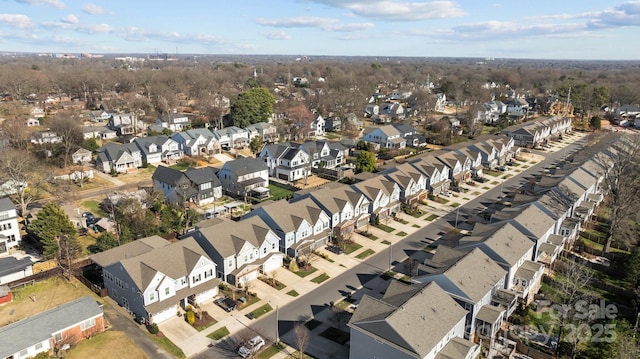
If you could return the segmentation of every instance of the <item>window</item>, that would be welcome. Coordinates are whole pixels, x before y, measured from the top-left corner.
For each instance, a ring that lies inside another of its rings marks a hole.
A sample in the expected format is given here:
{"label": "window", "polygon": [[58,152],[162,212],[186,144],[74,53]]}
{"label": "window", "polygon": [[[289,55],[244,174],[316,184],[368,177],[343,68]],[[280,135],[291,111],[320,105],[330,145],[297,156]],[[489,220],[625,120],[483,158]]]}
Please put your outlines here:
{"label": "window", "polygon": [[81,323],[80,326],[81,330],[84,331],[89,329],[95,326],[96,324],[95,318],[92,318]]}
{"label": "window", "polygon": [[165,295],[169,295],[170,293],[170,288],[168,287],[166,288],[165,289]]}
{"label": "window", "polygon": [[37,343],[35,346],[35,350],[37,351],[42,349],[43,348],[43,344],[41,343]]}
{"label": "window", "polygon": [[195,283],[199,282],[201,279],[201,274],[199,274],[192,277],[192,282]]}
{"label": "window", "polygon": [[253,253],[254,252],[250,253],[249,258],[251,260],[253,260]]}
{"label": "window", "polygon": [[272,249],[275,249],[276,245],[275,243],[272,243]]}
{"label": "window", "polygon": [[153,292],[152,291],[149,295],[149,299],[150,301],[154,301],[155,299],[155,293]]}
{"label": "window", "polygon": [[233,260],[229,260],[228,265],[230,267],[234,266],[233,265]]}
{"label": "window", "polygon": [[[267,253],[267,249],[265,246],[263,249],[263,254],[266,254]],[[273,246],[275,246],[274,244]]]}
{"label": "window", "polygon": [[54,341],[57,342],[62,341],[62,334],[60,331],[59,333],[55,333],[54,336]]}
{"label": "window", "polygon": [[205,271],[204,276],[205,279],[211,277],[212,275],[212,271],[211,269],[207,271]]}

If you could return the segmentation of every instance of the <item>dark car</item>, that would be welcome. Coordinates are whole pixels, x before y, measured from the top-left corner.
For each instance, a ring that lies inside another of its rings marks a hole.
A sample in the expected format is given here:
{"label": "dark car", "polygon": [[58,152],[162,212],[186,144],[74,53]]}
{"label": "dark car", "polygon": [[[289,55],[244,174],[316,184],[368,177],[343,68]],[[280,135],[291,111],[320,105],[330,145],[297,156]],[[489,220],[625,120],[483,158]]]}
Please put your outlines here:
{"label": "dark car", "polygon": [[82,215],[86,220],[87,225],[90,226],[96,223],[96,219],[93,213],[91,212],[84,212]]}
{"label": "dark car", "polygon": [[333,253],[338,254],[342,254],[343,252],[343,251],[339,246],[329,245],[331,246],[327,246],[326,249],[327,250]]}
{"label": "dark car", "polygon": [[228,312],[230,312],[236,309],[237,307],[237,303],[233,300],[230,298],[226,297],[222,297],[215,300],[214,303],[219,306],[223,309]]}

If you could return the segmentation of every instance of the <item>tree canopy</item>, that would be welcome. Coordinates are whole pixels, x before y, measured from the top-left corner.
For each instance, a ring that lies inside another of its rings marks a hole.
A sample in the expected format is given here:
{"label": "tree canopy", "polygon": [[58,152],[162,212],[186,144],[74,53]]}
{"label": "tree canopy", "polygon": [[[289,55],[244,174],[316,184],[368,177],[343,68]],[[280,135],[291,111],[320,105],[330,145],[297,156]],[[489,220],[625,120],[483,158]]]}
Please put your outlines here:
{"label": "tree canopy", "polygon": [[357,158],[356,167],[356,173],[367,172],[374,172],[375,170],[376,160],[374,152],[364,151],[360,151],[360,152]]}
{"label": "tree canopy", "polygon": [[[51,202],[43,207],[38,213],[36,219],[29,224],[28,229],[43,245],[43,256],[50,258],[56,256],[60,259],[65,259],[68,251],[71,256],[79,252],[79,246],[77,242],[77,231],[67,215],[58,204]],[[59,250],[63,247],[64,251]],[[67,244],[69,248],[66,248]]]}
{"label": "tree canopy", "polygon": [[275,99],[268,89],[261,87],[255,87],[257,88],[252,88],[239,94],[236,100],[231,107],[230,115],[233,125],[242,128],[254,123],[267,122],[269,117],[273,111],[273,106],[275,103]]}

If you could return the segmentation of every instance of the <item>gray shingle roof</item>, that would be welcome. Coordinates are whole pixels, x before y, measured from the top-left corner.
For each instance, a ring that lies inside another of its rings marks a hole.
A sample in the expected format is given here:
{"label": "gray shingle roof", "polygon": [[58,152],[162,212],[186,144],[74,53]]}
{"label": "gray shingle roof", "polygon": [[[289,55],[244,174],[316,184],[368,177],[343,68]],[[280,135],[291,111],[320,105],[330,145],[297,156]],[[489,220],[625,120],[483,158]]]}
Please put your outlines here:
{"label": "gray shingle roof", "polygon": [[[363,297],[351,320],[349,325],[389,345],[416,355],[421,358],[427,355],[438,342],[450,332],[453,327],[465,317],[466,311],[462,308],[435,283],[416,288],[393,281],[388,291],[394,294],[391,299],[385,295],[381,301],[368,296]],[[394,304],[388,302],[393,300]]]}
{"label": "gray shingle roof", "polygon": [[2,197],[4,198],[0,198],[0,211],[7,211],[16,209],[16,207],[15,205],[9,197]]}
{"label": "gray shingle roof", "polygon": [[223,168],[227,168],[238,176],[241,176],[261,171],[267,170],[268,168],[266,164],[262,159],[258,158],[239,158],[234,160],[226,162],[223,166]]}
{"label": "gray shingle roof", "polygon": [[76,300],[0,328],[0,357],[5,358],[15,353],[51,338],[53,334],[62,330],[78,324],[83,321],[103,314],[102,306],[92,297],[83,297]]}
{"label": "gray shingle roof", "polygon": [[207,252],[212,250],[218,253],[224,258],[237,254],[245,243],[248,242],[252,245],[257,248],[261,246],[270,230],[268,225],[258,216],[242,219],[238,223],[225,221],[216,225],[200,229],[199,231],[191,235],[200,243]]}
{"label": "gray shingle roof", "polygon": [[216,170],[212,167],[206,166],[204,167],[194,168],[192,167],[187,169],[184,173],[190,181],[191,180],[194,184],[199,185],[205,183],[212,182],[214,188],[221,186],[221,183],[216,175]]}
{"label": "gray shingle roof", "polygon": [[153,249],[163,247],[172,243],[159,236],[152,236],[150,237],[141,238],[114,248],[90,256],[91,260],[102,267],[105,267],[124,259],[138,256],[153,250]]}

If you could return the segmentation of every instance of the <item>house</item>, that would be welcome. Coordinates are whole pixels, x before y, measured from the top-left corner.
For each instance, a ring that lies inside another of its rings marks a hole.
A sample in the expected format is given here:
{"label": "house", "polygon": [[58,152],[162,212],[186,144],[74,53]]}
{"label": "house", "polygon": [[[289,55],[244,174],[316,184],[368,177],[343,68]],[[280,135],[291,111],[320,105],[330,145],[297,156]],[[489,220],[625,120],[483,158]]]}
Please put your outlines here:
{"label": "house", "polygon": [[188,117],[185,115],[174,113],[170,113],[168,114],[164,114],[157,119],[156,120],[156,125],[170,130],[173,132],[178,132],[186,130],[192,125]]}
{"label": "house", "polygon": [[11,253],[12,249],[20,245],[21,241],[20,229],[17,210],[15,204],[8,197],[0,198],[0,256],[6,255]]}
{"label": "house", "polygon": [[342,127],[342,120],[340,117],[336,116],[330,116],[325,119],[325,131],[328,132],[337,132],[341,131]]}
{"label": "house", "polygon": [[269,169],[269,176],[288,181],[294,181],[307,178],[311,172],[311,156],[299,146],[287,142],[276,144],[268,144],[263,147],[258,157],[262,159],[267,165]]}
{"label": "house", "polygon": [[433,196],[448,191],[451,183],[450,176],[450,168],[446,166],[434,157],[429,155],[408,162],[421,173],[425,176],[427,181],[426,188]]}
{"label": "house", "polygon": [[247,196],[253,197],[261,199],[270,197],[269,182],[269,169],[265,162],[258,158],[239,158],[235,160],[225,162],[217,175],[221,183],[224,193],[240,198]]}
{"label": "house", "polygon": [[406,112],[405,108],[399,103],[382,103],[379,108],[379,115],[385,115],[394,120],[401,120],[405,118]]}
{"label": "house", "polygon": [[89,111],[89,120],[93,122],[101,122],[108,121],[111,116],[112,115],[103,110],[96,110],[94,111]]}
{"label": "house", "polygon": [[24,123],[26,127],[33,127],[40,126],[40,120],[38,119],[32,118],[28,118]]}
{"label": "house", "polygon": [[217,199],[222,198],[222,185],[216,174],[215,170],[211,167],[189,168],[183,171],[164,166],[158,166],[152,176],[154,188],[162,192],[168,202],[180,204],[193,203],[199,206],[212,203]]}
{"label": "house", "polygon": [[324,169],[334,169],[346,162],[346,158],[345,154],[346,150],[343,146],[338,143],[332,143],[325,140],[320,140],[316,141],[306,141],[300,145],[292,144],[293,146],[297,146],[310,156],[312,170],[319,168]]}
{"label": "house", "polygon": [[93,298],[86,296],[24,319],[12,323],[0,328],[0,358],[24,358],[35,357],[39,353],[53,354],[55,349],[60,349],[65,346],[73,345],[84,339],[105,331],[106,327],[103,311],[103,306]]}
{"label": "house", "polygon": [[484,103],[482,109],[478,111],[477,116],[477,120],[482,122],[486,124],[494,124],[499,120],[501,115],[505,114],[507,111],[507,105],[500,101],[495,100],[488,102]]}
{"label": "house", "polygon": [[293,202],[308,198],[312,199],[316,204],[320,208],[328,214],[330,218],[330,227],[334,238],[343,239],[347,238],[350,234],[357,230],[362,230],[368,226],[370,221],[369,206],[369,200],[362,194],[354,190],[348,185],[335,182],[324,185],[324,188],[296,192],[291,202]]}
{"label": "house", "polygon": [[470,158],[465,155],[459,154],[452,152],[445,152],[436,155],[435,157],[444,165],[449,168],[450,179],[454,186],[458,186],[471,180],[472,171],[471,170],[472,163]]}
{"label": "house", "polygon": [[133,142],[141,151],[143,161],[146,163],[155,165],[162,162],[170,164],[183,158],[183,152],[179,147],[179,143],[164,135],[160,135],[158,136],[151,136],[139,138],[135,138]]}
{"label": "house", "polygon": [[328,214],[317,206],[311,199],[303,199],[303,200],[291,203],[281,200],[260,207],[248,213],[245,217],[248,218],[255,216],[259,216],[280,239],[279,244],[280,251],[292,257],[303,255],[323,246],[329,241],[330,227],[330,218]]}
{"label": "house", "polygon": [[439,112],[444,112],[447,102],[446,95],[443,93],[437,93],[436,96],[436,102],[434,106],[434,111]]}
{"label": "house", "polygon": [[369,142],[377,144],[384,148],[395,149],[401,149],[406,147],[406,139],[402,135],[398,129],[392,125],[386,125],[374,129],[368,132],[363,135],[363,140]]}
{"label": "house", "polygon": [[[478,178],[483,176],[483,169],[484,169],[482,160],[482,156],[481,152],[475,149],[471,148],[471,146],[466,145],[465,147],[459,148],[453,151],[459,155],[465,156],[469,159],[470,163],[471,176],[474,178]],[[455,146],[450,146],[451,149],[455,148]]]}
{"label": "house", "polygon": [[394,182],[381,176],[373,176],[372,178],[362,181],[351,186],[356,191],[363,194],[369,201],[369,212],[372,216],[371,219],[377,221],[386,221],[392,217],[395,213],[399,213],[400,209],[400,186]]}
{"label": "house", "polygon": [[99,253],[94,254],[89,257],[91,261],[97,266],[98,271],[102,271],[102,269],[116,263],[124,258],[131,257],[135,257],[170,244],[173,243],[159,236],[152,236],[138,239],[121,245]]}
{"label": "house", "polygon": [[490,170],[495,168],[499,164],[499,160],[498,151],[491,143],[487,141],[474,143],[468,146],[469,151],[478,153],[481,157],[480,161],[481,165]]}
{"label": "house", "polygon": [[84,139],[95,139],[106,140],[113,139],[117,138],[117,132],[108,128],[104,126],[83,126],[82,129]]}
{"label": "house", "polygon": [[106,173],[111,171],[121,173],[135,172],[143,164],[143,160],[141,151],[134,143],[122,144],[110,142],[105,144],[97,150],[97,156],[95,162],[96,168]]}
{"label": "house", "polygon": [[193,238],[204,250],[216,265],[216,277],[235,286],[241,286],[256,278],[261,274],[267,275],[282,266],[284,255],[280,250],[279,245],[280,239],[258,215],[236,222],[225,221],[221,223],[194,231],[189,233],[187,238]]}
{"label": "house", "polygon": [[142,123],[138,123],[137,115],[134,113],[126,113],[122,114],[112,114],[109,119],[107,127],[111,130],[116,131],[118,136],[129,136],[134,135],[141,129]]}
{"label": "house", "polygon": [[127,254],[118,261],[102,268],[104,285],[112,299],[136,316],[152,323],[159,323],[176,316],[180,307],[184,309],[189,305],[196,306],[217,296],[219,282],[216,278],[216,265],[193,238],[188,238],[171,244],[153,249],[137,256]]}
{"label": "house", "polygon": [[[0,256],[0,287],[4,285],[8,285],[13,282],[33,275],[33,265],[35,262],[31,256],[17,256]],[[0,303],[2,303],[1,298]]]}
{"label": "house", "polygon": [[249,141],[255,137],[261,137],[264,142],[272,143],[277,141],[279,136],[277,130],[276,126],[270,123],[262,122],[258,122],[260,123],[251,124],[246,127],[245,130],[248,131],[248,135]]}
{"label": "house", "polygon": [[214,135],[217,137],[218,141],[223,149],[242,148],[248,145],[249,141],[249,133],[246,129],[242,129],[235,126],[225,127],[225,128],[213,131]]}
{"label": "house", "polygon": [[410,164],[408,163],[404,163],[385,171],[383,175],[388,179],[396,183],[400,188],[400,199],[403,205],[409,208],[417,205],[419,201],[424,200],[427,194],[427,177]]}
{"label": "house", "polygon": [[37,119],[43,118],[45,115],[45,111],[43,108],[36,106],[30,110],[30,116],[31,116]]}
{"label": "house", "polygon": [[311,137],[323,136],[325,133],[326,120],[320,115],[316,115],[315,119],[311,122],[310,127],[309,134],[307,134]]}
{"label": "house", "polygon": [[30,142],[35,145],[54,144],[61,143],[63,138],[52,131],[38,131],[33,133],[32,137]]}
{"label": "house", "polygon": [[[465,322],[464,338],[473,341],[477,335],[486,336],[479,330],[487,330],[491,338],[499,327],[503,318],[503,310],[491,304],[494,293],[504,287],[505,271],[496,263],[479,249],[475,248],[441,272],[419,275],[413,278],[414,283],[423,284],[435,282],[451,296],[459,306],[468,312]],[[478,316],[489,310],[493,312],[497,311],[500,315],[492,316],[496,321],[487,323],[487,321]]]}
{"label": "house", "polygon": [[[349,322],[350,334],[349,358],[354,359],[376,358],[437,359],[453,358],[460,359],[476,359],[480,353],[480,346],[461,338],[464,334],[466,311],[459,305],[435,282],[421,286],[412,286],[395,281],[391,281],[382,298],[377,299],[365,294]],[[455,356],[448,356],[453,351]]]}
{"label": "house", "polygon": [[24,181],[17,181],[9,179],[9,180],[4,181],[6,182],[0,184],[0,197],[5,196],[14,195],[24,188],[28,187],[28,183]]}
{"label": "house", "polygon": [[370,118],[374,116],[376,116],[380,114],[380,106],[376,104],[369,104],[365,106],[364,116]]}
{"label": "house", "polygon": [[221,146],[216,136],[209,129],[203,128],[198,128],[194,129],[190,129],[182,132],[177,132],[171,135],[171,139],[178,143],[179,149],[189,156],[199,156],[208,157],[221,152]]}
{"label": "house", "polygon": [[80,163],[85,164],[92,161],[93,155],[92,157],[92,152],[86,149],[82,148],[80,148],[71,155],[72,161],[75,165]]}

